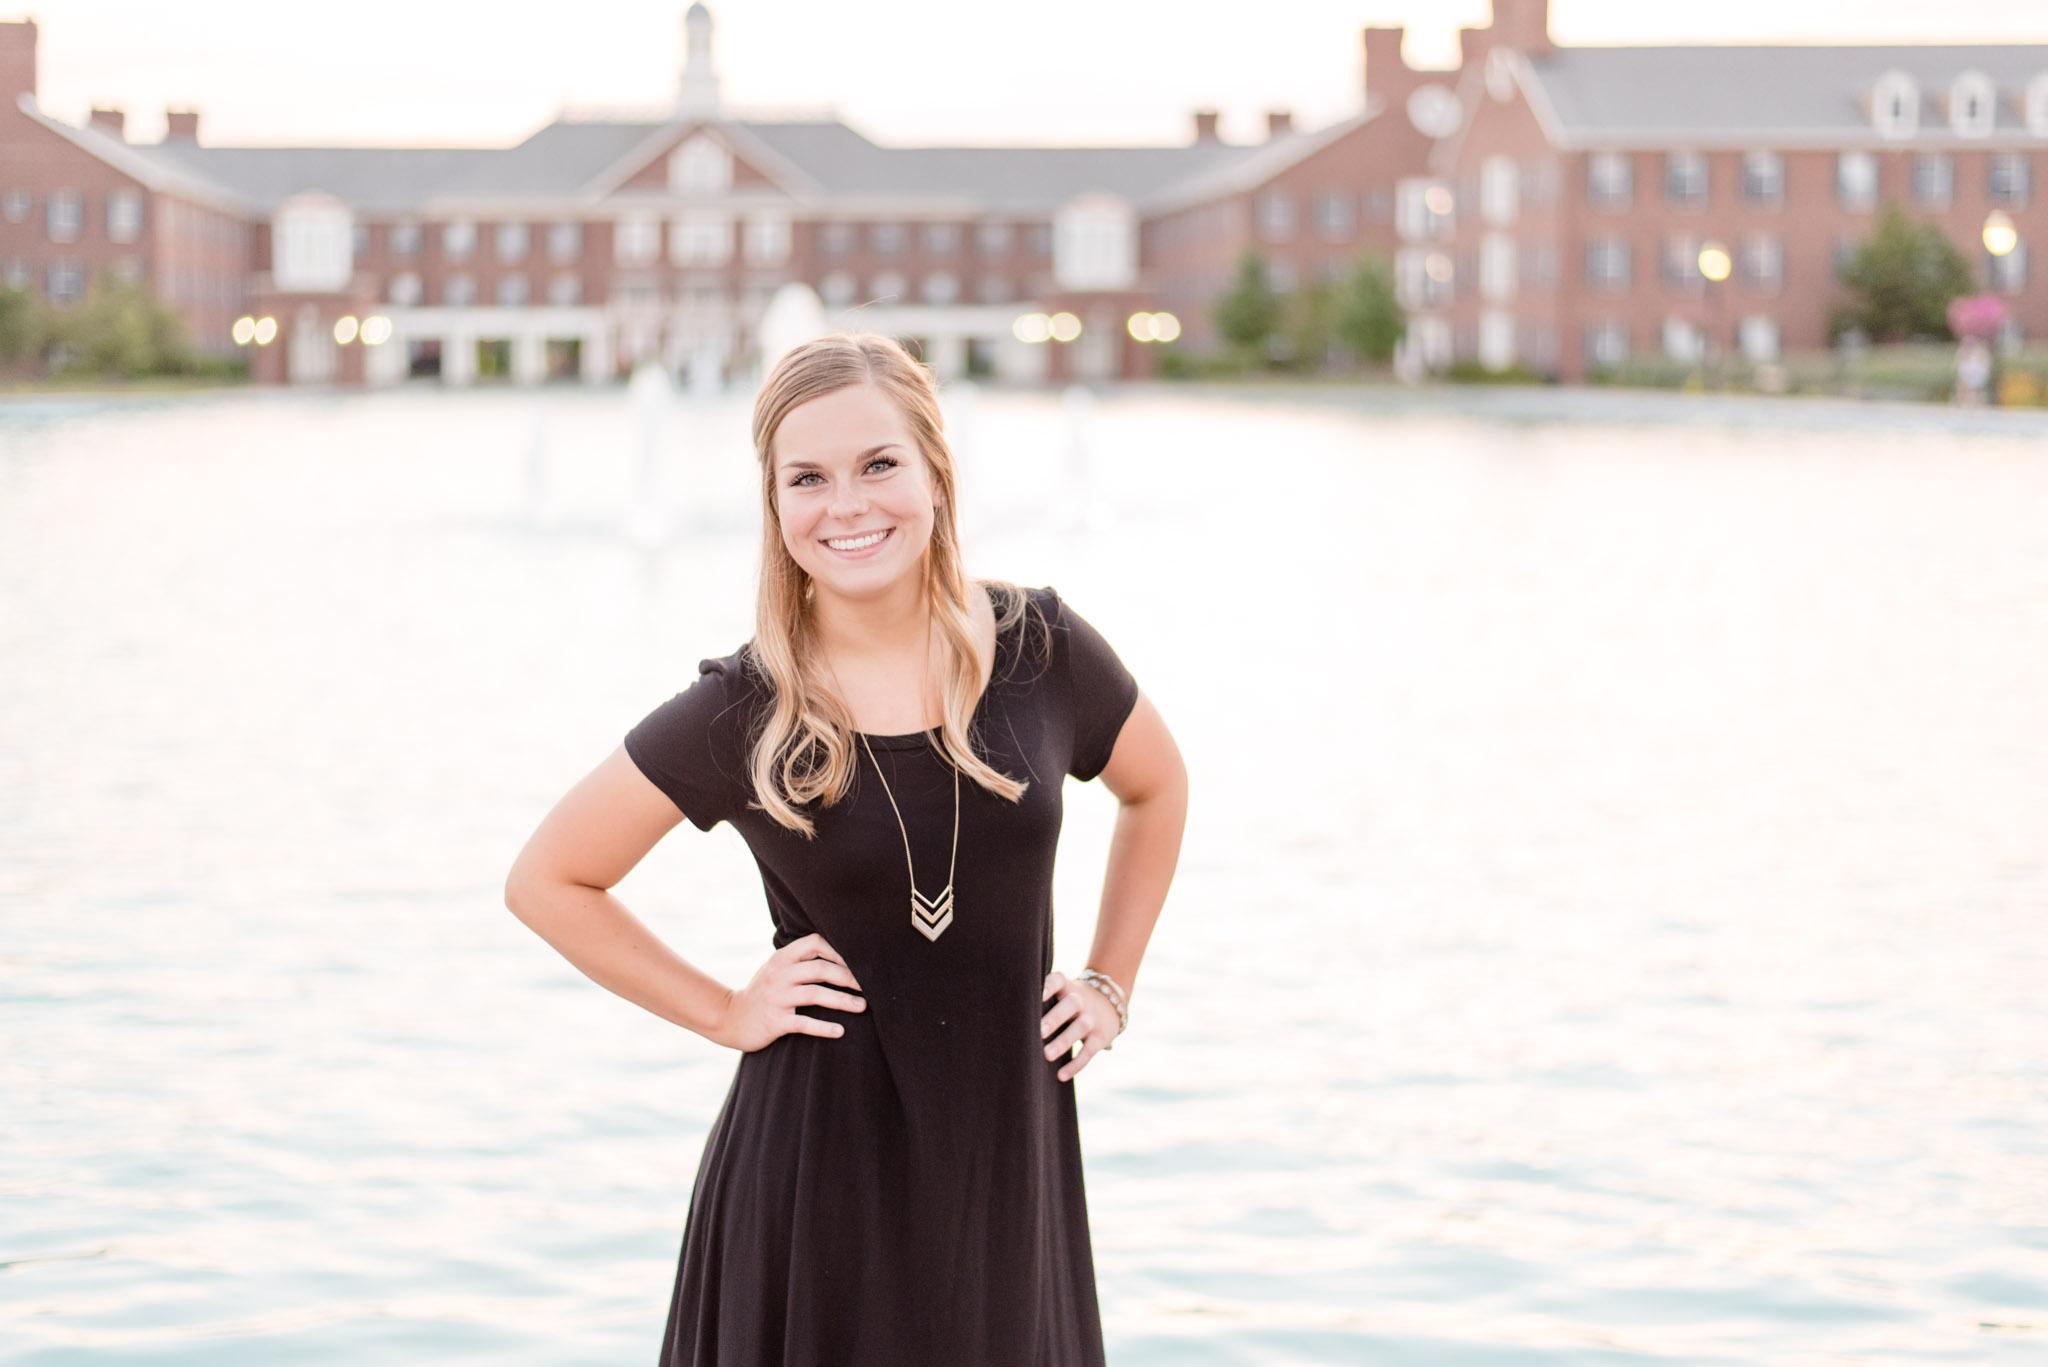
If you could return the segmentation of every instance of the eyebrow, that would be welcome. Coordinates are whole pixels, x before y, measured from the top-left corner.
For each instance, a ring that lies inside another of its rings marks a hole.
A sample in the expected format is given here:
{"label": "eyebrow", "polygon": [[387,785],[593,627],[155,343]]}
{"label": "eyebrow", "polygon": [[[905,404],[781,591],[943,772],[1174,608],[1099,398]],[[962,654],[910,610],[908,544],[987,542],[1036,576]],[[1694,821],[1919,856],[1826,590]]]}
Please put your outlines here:
{"label": "eyebrow", "polygon": [[[817,462],[801,460],[782,461],[778,466],[778,470],[823,470],[823,466]],[[856,462],[863,461],[879,453],[893,449],[900,449],[900,443],[885,442],[866,449],[856,456]]]}

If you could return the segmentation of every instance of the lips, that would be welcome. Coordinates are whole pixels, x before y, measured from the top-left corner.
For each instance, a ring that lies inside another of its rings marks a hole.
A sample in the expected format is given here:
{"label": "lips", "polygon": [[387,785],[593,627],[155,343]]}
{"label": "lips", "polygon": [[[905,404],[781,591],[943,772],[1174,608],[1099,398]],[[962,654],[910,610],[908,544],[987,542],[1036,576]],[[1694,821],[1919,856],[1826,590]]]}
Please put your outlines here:
{"label": "lips", "polygon": [[820,539],[828,548],[842,555],[858,555],[874,550],[884,543],[893,533],[894,528],[885,528],[846,536]]}

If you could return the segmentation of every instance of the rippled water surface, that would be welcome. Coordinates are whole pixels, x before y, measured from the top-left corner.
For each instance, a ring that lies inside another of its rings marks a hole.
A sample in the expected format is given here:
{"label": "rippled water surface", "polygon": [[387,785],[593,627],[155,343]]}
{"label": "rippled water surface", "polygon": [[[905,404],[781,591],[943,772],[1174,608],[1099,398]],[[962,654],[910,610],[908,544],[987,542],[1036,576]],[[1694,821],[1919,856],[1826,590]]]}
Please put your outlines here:
{"label": "rippled water surface", "polygon": [[[1053,396],[953,394],[973,569],[1059,589],[1112,640],[1178,731],[1196,783],[1188,845],[1121,1044],[1079,1080],[1103,1311],[1113,1365],[2041,1363],[2048,1352],[2048,430],[2016,418],[1569,397],[1378,399],[1134,392],[1082,407]],[[743,399],[676,401],[652,421],[620,394],[401,393],[0,406],[0,1359],[10,1364],[652,1364],[698,1153],[734,1058],[589,985],[501,908],[503,869],[545,807],[646,711],[748,635],[756,514]],[[680,829],[620,889],[681,951],[738,980],[768,949],[758,878],[737,836]],[[1059,958],[1080,965],[1114,806],[1096,785],[1070,785]]]}

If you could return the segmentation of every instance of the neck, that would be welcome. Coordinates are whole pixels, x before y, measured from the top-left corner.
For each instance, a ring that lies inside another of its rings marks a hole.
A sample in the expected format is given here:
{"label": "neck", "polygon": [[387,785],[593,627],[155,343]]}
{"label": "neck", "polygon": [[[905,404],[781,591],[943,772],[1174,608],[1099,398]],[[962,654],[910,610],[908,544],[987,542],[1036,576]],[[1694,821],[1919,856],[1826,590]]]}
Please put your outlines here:
{"label": "neck", "polygon": [[919,653],[926,648],[932,620],[921,575],[910,575],[878,594],[856,599],[832,594],[821,585],[815,587],[811,607],[817,642],[829,656],[844,659]]}

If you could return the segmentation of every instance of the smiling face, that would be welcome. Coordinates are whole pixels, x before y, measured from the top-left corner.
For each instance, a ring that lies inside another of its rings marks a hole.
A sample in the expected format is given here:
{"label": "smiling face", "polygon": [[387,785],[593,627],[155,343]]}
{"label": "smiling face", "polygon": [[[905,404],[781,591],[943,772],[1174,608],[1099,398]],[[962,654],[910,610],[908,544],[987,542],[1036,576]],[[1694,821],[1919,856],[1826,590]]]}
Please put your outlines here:
{"label": "smiling face", "polygon": [[821,592],[851,599],[868,599],[922,583],[923,560],[933,532],[936,495],[927,465],[903,412],[874,384],[856,384],[799,404],[784,416],[774,436],[775,501],[783,545]]}

